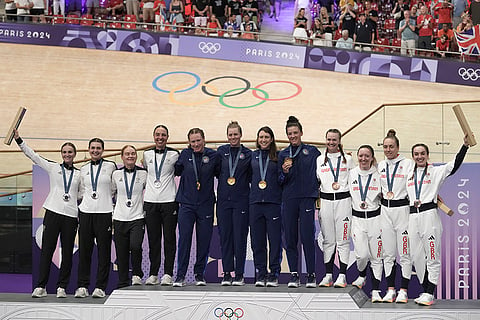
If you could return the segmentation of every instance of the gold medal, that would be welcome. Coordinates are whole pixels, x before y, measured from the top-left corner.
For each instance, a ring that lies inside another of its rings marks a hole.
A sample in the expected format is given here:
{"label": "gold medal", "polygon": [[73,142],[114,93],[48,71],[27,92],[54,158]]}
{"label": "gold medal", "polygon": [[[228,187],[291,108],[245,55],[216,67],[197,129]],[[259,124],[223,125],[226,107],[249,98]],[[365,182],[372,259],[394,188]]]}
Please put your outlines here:
{"label": "gold medal", "polygon": [[394,193],[392,191],[388,191],[390,192],[387,192],[386,197],[387,200],[392,200],[394,197]]}
{"label": "gold medal", "polygon": [[368,206],[366,202],[364,201],[362,201],[360,205],[360,208],[364,210],[368,208]]}
{"label": "gold medal", "polygon": [[233,185],[237,182],[236,181],[235,177],[229,177],[227,180],[227,184],[232,186]]}
{"label": "gold medal", "polygon": [[284,160],[284,164],[291,165],[292,165],[293,161],[293,160],[292,158],[286,157]]}
{"label": "gold medal", "polygon": [[267,187],[267,182],[265,180],[261,180],[260,182],[259,180],[258,187],[263,190],[264,189]]}
{"label": "gold medal", "polygon": [[335,191],[336,190],[340,189],[340,184],[338,182],[334,182],[332,183],[332,187]]}
{"label": "gold medal", "polygon": [[199,190],[200,190],[201,186],[200,182],[198,180],[196,183],[196,189]]}
{"label": "gold medal", "polygon": [[421,201],[419,200],[415,200],[414,203],[414,207],[419,208],[421,205]]}

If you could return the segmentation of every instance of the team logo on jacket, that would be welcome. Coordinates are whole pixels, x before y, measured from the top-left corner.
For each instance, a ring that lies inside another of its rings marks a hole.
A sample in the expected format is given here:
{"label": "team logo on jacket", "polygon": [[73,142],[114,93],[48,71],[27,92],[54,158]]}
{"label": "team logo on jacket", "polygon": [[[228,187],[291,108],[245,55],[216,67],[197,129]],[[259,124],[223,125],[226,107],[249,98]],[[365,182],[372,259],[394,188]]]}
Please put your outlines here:
{"label": "team logo on jacket", "polygon": [[209,163],[209,157],[207,156],[205,156],[202,158],[202,162],[206,164]]}
{"label": "team logo on jacket", "polygon": [[304,155],[308,155],[309,153],[309,151],[308,150],[304,148],[302,151]]}
{"label": "team logo on jacket", "polygon": [[243,160],[245,157],[246,156],[242,153],[240,153],[239,158]]}

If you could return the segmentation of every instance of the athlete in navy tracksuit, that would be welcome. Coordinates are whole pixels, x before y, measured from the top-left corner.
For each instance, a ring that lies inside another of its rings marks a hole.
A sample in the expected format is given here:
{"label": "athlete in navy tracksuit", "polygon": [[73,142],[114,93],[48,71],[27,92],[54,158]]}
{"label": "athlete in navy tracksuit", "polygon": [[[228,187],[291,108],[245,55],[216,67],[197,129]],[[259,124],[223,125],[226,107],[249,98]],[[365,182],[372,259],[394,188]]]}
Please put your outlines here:
{"label": "athlete in navy tracksuit", "polygon": [[300,224],[300,238],[303,246],[308,276],[307,274],[306,288],[312,288],[316,287],[315,269],[315,223],[314,219],[315,207],[315,201],[318,196],[319,183],[316,178],[316,160],[320,153],[316,147],[301,143],[302,127],[297,118],[290,116],[286,125],[286,131],[290,145],[279,153],[279,163],[282,164],[279,171],[279,180],[283,187],[282,197],[283,205],[282,217],[283,221],[285,235],[287,258],[291,274],[291,279],[288,284],[289,287],[297,288],[300,284],[298,273],[298,252],[297,248],[298,240],[298,228]]}
{"label": "athlete in navy tracksuit", "polygon": [[205,147],[204,131],[198,128],[193,128],[188,132],[189,147],[182,151],[175,166],[175,175],[180,176],[180,182],[176,198],[179,205],[178,220],[179,240],[178,239],[177,276],[172,286],[179,287],[186,285],[185,277],[189,263],[193,229],[195,224],[197,245],[196,248],[196,262],[194,268],[196,285],[206,285],[204,278],[204,272],[207,261],[213,226],[213,219],[215,198],[214,191],[214,178],[217,165],[217,155],[215,151]]}
{"label": "athlete in navy tracksuit", "polygon": [[[250,170],[251,150],[241,145],[242,130],[237,121],[233,121],[227,127],[227,136],[229,144],[223,145],[218,148],[217,153],[219,161],[219,170],[217,194],[218,195],[217,212],[217,220],[220,238],[224,276],[221,284],[225,286],[230,285],[244,285],[244,278],[243,278],[245,263],[249,220],[249,200],[251,169]],[[235,271],[235,277],[232,283],[232,278],[230,273]]]}
{"label": "athlete in navy tracksuit", "polygon": [[[272,287],[278,286],[278,276],[280,271],[281,249],[281,198],[282,190],[278,180],[278,154],[273,131],[268,127],[261,127],[257,134],[257,150],[253,152],[251,162],[252,176],[250,194],[250,225],[251,245],[253,253],[255,267],[257,271],[256,286],[262,287],[266,285]],[[268,275],[267,266],[267,237],[268,239],[268,259],[270,272]]]}

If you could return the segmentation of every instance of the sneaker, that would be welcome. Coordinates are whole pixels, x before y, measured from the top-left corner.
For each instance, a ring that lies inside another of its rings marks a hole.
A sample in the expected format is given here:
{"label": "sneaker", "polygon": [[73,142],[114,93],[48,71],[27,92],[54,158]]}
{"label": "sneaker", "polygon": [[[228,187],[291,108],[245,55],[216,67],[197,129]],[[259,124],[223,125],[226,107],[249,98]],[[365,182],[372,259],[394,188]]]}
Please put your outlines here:
{"label": "sneaker", "polygon": [[132,285],[142,285],[142,281],[141,277],[135,275],[133,276],[132,277]]}
{"label": "sneaker", "polygon": [[230,273],[231,272],[225,272],[223,278],[221,282],[221,286],[231,286],[232,284],[232,277]]}
{"label": "sneaker", "polygon": [[291,275],[290,281],[288,283],[288,287],[291,288],[296,288],[300,287],[300,283],[299,276],[297,272],[292,272]]}
{"label": "sneaker", "polygon": [[174,282],[173,283],[173,287],[184,287],[186,285],[185,278],[186,277],[181,276],[177,276]]}
{"label": "sneaker", "polygon": [[92,294],[92,297],[95,298],[104,298],[106,295],[104,291],[105,290],[103,290],[99,288],[95,288]]}
{"label": "sneaker", "polygon": [[79,287],[81,288],[77,288],[75,292],[75,298],[84,298],[89,296],[88,289],[84,287]]}
{"label": "sneaker", "polygon": [[434,297],[432,294],[426,293],[422,293],[416,300],[415,298],[415,302],[420,305],[427,306],[434,304]]}
{"label": "sneaker", "polygon": [[312,273],[307,275],[306,288],[315,288],[317,286],[315,273]]}
{"label": "sneaker", "polygon": [[203,275],[202,274],[199,274],[195,275],[195,285],[198,286],[206,286],[206,282]]}
{"label": "sneaker", "polygon": [[346,275],[344,274],[339,274],[336,281],[335,280],[334,287],[337,288],[345,288],[347,284],[346,277]]}
{"label": "sneaker", "polygon": [[232,285],[235,286],[244,286],[245,284],[243,274],[237,274],[239,275],[235,275],[234,280],[233,278]]}
{"label": "sneaker", "polygon": [[255,281],[255,286],[258,287],[265,287],[266,285],[266,277],[263,275],[259,275],[257,278],[256,283]]}
{"label": "sneaker", "polygon": [[145,284],[146,285],[155,285],[159,284],[158,277],[159,276],[151,275],[146,279]]}
{"label": "sneaker", "polygon": [[365,285],[365,277],[360,276],[351,284],[354,286],[360,289]]}
{"label": "sneaker", "polygon": [[407,303],[408,301],[408,296],[407,291],[403,290],[399,290],[397,296],[396,300],[394,301],[397,303]]}
{"label": "sneaker", "polygon": [[333,282],[332,275],[331,273],[327,273],[319,284],[319,287],[328,287],[332,286]]}
{"label": "sneaker", "polygon": [[163,286],[172,286],[173,282],[173,281],[172,277],[168,274],[164,274],[161,279],[160,285],[161,284]]}
{"label": "sneaker", "polygon": [[59,298],[66,298],[67,296],[64,288],[58,287],[57,290],[56,297]]}
{"label": "sneaker", "polygon": [[266,286],[269,287],[278,287],[278,276],[275,274],[271,274],[269,277],[267,283],[266,281]]}
{"label": "sneaker", "polygon": [[382,297],[380,295],[380,290],[372,290],[372,293],[371,302],[374,303],[382,302]]}
{"label": "sneaker", "polygon": [[396,297],[396,291],[393,289],[389,289],[386,294],[383,298],[382,301],[385,303],[391,303],[395,301]]}
{"label": "sneaker", "polygon": [[32,297],[35,298],[40,298],[45,297],[47,296],[47,292],[45,288],[39,287],[36,287],[32,293]]}

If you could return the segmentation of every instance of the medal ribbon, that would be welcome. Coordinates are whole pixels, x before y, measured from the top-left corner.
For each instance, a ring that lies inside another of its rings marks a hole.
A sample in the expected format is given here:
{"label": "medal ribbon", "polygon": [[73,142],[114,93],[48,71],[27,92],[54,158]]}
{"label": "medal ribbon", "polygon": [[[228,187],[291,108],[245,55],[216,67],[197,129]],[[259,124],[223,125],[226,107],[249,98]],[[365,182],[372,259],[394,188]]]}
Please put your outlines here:
{"label": "medal ribbon", "polygon": [[391,179],[390,178],[389,170],[389,166],[387,163],[386,170],[386,176],[388,191],[391,192],[393,188],[394,179],[400,162],[397,162],[395,165],[394,170],[392,174]]}
{"label": "medal ribbon", "polygon": [[63,179],[64,190],[65,194],[69,194],[69,192],[71,185],[74,173],[74,172],[72,168],[71,172],[68,183],[67,184],[66,178],[66,174],[64,165],[62,162],[61,166]]}
{"label": "medal ribbon", "polygon": [[260,171],[261,181],[265,181],[267,170],[269,162],[269,156],[267,153],[267,160],[266,158],[265,168],[263,165],[263,154],[262,150],[260,150],[259,161],[259,167]]}
{"label": "medal ribbon", "polygon": [[368,191],[369,186],[371,181],[372,176],[372,172],[371,174],[369,174],[365,188],[364,190],[362,187],[362,182],[360,174],[358,175],[359,189],[362,203],[363,202],[365,202]]}
{"label": "medal ribbon", "polygon": [[234,174],[240,158],[241,150],[241,146],[239,149],[235,158],[235,161],[233,165],[232,162],[232,148],[230,147],[228,159],[229,161],[229,171],[230,177],[234,177]]}
{"label": "medal ribbon", "polygon": [[155,171],[156,181],[160,181],[160,176],[163,165],[166,157],[167,151],[168,150],[164,150],[162,158],[160,165],[161,166],[158,166],[157,157],[157,153],[154,153],[154,158]]}
{"label": "medal ribbon", "polygon": [[90,166],[90,175],[92,188],[93,192],[96,192],[98,183],[99,176],[101,169],[103,161],[103,159],[100,159],[97,172],[95,177],[94,179],[93,170],[93,164],[91,161]]}
{"label": "medal ribbon", "polygon": [[289,148],[289,157],[293,159],[294,158],[298,155],[302,148],[302,145],[299,145],[297,151],[296,150],[295,154],[293,154],[292,149],[292,145],[290,145]]}
{"label": "medal ribbon", "polygon": [[417,185],[417,171],[415,168],[414,175],[414,184],[415,188],[416,200],[419,200],[421,191],[423,184],[424,179],[426,174],[426,167],[421,177],[420,184],[421,185]]}
{"label": "medal ribbon", "polygon": [[192,158],[193,166],[196,182],[198,185],[199,181],[198,170],[196,164],[195,158],[195,154],[196,153],[192,152]]}
{"label": "medal ribbon", "polygon": [[125,187],[128,201],[129,200],[131,200],[133,191],[134,184],[136,176],[136,168],[134,168],[132,179],[129,187],[129,184],[128,186],[127,174],[125,170],[124,169],[124,173]]}
{"label": "medal ribbon", "polygon": [[334,169],[331,162],[330,158],[327,157],[328,163],[331,170],[332,174],[334,178],[334,182],[338,182],[338,179],[340,170],[341,156],[339,156],[337,160],[337,166],[335,171]]}

